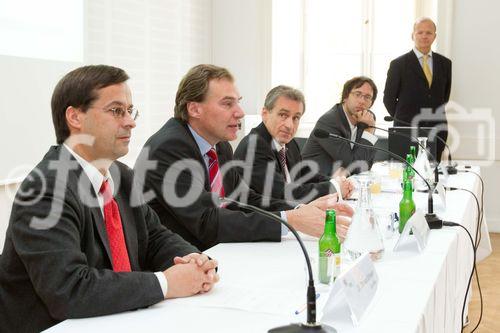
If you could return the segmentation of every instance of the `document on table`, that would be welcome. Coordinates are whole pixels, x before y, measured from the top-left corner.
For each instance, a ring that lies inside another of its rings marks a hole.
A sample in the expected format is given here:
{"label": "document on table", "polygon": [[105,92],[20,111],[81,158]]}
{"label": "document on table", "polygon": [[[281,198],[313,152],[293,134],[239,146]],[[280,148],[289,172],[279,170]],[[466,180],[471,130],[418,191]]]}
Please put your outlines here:
{"label": "document on table", "polygon": [[295,291],[286,290],[260,289],[258,293],[249,288],[231,285],[227,285],[221,286],[217,285],[209,293],[197,295],[189,298],[182,298],[174,300],[177,303],[185,303],[190,306],[234,309],[252,312],[292,316],[296,310],[301,308],[306,302],[306,289]]}

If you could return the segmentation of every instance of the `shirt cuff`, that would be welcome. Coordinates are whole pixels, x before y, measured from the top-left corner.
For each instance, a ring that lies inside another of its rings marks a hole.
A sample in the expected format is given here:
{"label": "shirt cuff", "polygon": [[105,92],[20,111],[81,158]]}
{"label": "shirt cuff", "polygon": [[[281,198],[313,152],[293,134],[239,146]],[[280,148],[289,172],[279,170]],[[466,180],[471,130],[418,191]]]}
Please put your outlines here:
{"label": "shirt cuff", "polygon": [[168,282],[163,272],[157,272],[153,273],[155,274],[157,278],[161,288],[164,297],[165,299],[167,294],[168,288]]}
{"label": "shirt cuff", "polygon": [[[289,230],[283,223],[281,226],[281,236],[286,236],[288,234]],[[280,215],[281,219],[285,221],[285,222],[289,222],[287,220],[286,212],[284,211],[280,211]]]}
{"label": "shirt cuff", "polygon": [[372,134],[369,132],[365,130],[364,130],[361,137],[362,138],[369,141],[373,146],[376,142],[377,142],[378,138],[376,135]]}
{"label": "shirt cuff", "polygon": [[343,199],[341,189],[339,184],[334,178],[330,179],[331,184],[335,187],[337,195],[338,195],[338,201],[343,201]]}

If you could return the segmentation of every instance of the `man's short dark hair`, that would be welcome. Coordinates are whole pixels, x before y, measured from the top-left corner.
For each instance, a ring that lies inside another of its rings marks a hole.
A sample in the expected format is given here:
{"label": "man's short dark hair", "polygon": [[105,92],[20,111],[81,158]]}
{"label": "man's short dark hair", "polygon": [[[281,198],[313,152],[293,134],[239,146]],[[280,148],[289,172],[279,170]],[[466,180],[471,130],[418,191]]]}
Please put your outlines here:
{"label": "man's short dark hair", "polygon": [[52,115],[56,138],[58,144],[62,144],[70,135],[70,131],[66,121],[66,109],[71,106],[75,108],[79,108],[82,112],[86,112],[92,103],[98,98],[97,91],[102,88],[127,81],[130,78],[124,70],[116,67],[105,65],[90,65],[78,68],[68,73],[59,81],[54,90],[51,101]]}
{"label": "man's short dark hair", "polygon": [[373,105],[376,99],[378,91],[376,86],[372,79],[369,78],[364,76],[359,76],[353,78],[349,80],[344,84],[342,93],[341,98],[341,103],[343,103],[345,99],[347,99],[352,90],[360,87],[366,83],[368,83],[371,87],[373,91],[372,102],[371,106],[372,105]]}
{"label": "man's short dark hair", "polygon": [[174,111],[174,118],[178,119],[185,123],[188,123],[188,115],[187,104],[190,102],[202,102],[205,100],[208,90],[210,81],[215,79],[217,80],[224,79],[233,82],[234,79],[231,73],[225,68],[207,64],[200,64],[190,69],[186,75],[184,76],[179,84],[176,96]]}
{"label": "man's short dark hair", "polygon": [[279,97],[285,97],[291,100],[302,103],[303,109],[303,114],[305,111],[305,99],[303,94],[300,90],[287,86],[283,85],[279,85],[271,89],[266,96],[264,106],[270,112],[274,107],[276,102]]}

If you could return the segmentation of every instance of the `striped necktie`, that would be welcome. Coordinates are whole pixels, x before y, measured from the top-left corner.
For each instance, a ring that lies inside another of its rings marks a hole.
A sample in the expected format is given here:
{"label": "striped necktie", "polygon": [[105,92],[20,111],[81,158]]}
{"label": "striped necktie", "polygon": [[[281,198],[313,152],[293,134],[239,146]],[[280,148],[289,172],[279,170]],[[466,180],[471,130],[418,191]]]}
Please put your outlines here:
{"label": "striped necktie", "polygon": [[208,166],[210,184],[211,188],[211,192],[218,194],[220,197],[224,197],[225,194],[222,181],[222,177],[220,172],[217,154],[214,148],[211,148],[206,154],[208,157],[208,162],[209,168]]}
{"label": "striped necktie", "polygon": [[286,148],[284,147],[280,149],[278,153],[279,155],[279,160],[281,167],[283,171],[283,176],[286,182],[288,183],[289,181],[286,174],[288,170],[286,162]]}
{"label": "striped necktie", "polygon": [[423,70],[428,83],[429,87],[431,87],[432,81],[432,71],[431,73],[430,67],[428,63],[429,56],[430,55],[426,54],[424,55],[423,56]]}
{"label": "striped necktie", "polygon": [[119,210],[110,188],[108,180],[105,180],[102,184],[99,193],[103,196],[104,202],[104,206],[103,208],[105,225],[111,252],[113,272],[130,272],[131,270],[130,262],[124,237],[123,228]]}

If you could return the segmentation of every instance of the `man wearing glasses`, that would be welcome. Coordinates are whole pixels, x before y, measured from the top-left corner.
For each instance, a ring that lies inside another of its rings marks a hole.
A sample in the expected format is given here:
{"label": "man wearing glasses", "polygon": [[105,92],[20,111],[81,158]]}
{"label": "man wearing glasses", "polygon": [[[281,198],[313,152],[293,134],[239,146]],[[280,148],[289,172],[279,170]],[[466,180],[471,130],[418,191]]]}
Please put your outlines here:
{"label": "man wearing glasses", "polygon": [[344,84],[340,102],[319,118],[312,133],[306,143],[302,151],[303,160],[312,160],[318,163],[322,174],[331,175],[341,173],[353,174],[367,170],[371,168],[375,154],[374,150],[357,146],[351,143],[331,138],[317,138],[314,134],[314,130],[320,129],[359,143],[372,146],[376,143],[377,138],[374,134],[375,129],[369,126],[375,126],[375,115],[369,110],[377,96],[377,88],[374,82],[369,77],[353,77]]}
{"label": "man wearing glasses", "polygon": [[134,186],[132,170],[116,160],[127,153],[132,130],[136,125],[137,111],[132,104],[131,93],[127,84],[128,76],[123,70],[115,67],[101,65],[80,67],[64,76],[55,88],[52,98],[52,115],[58,145],[51,147],[42,160],[23,182],[15,198],[0,264],[0,330],[7,332],[39,332],[65,319],[105,315],[149,306],[167,298],[182,297],[209,291],[218,280],[215,270],[217,263],[162,225],[156,213],[144,203],[140,193]]}

